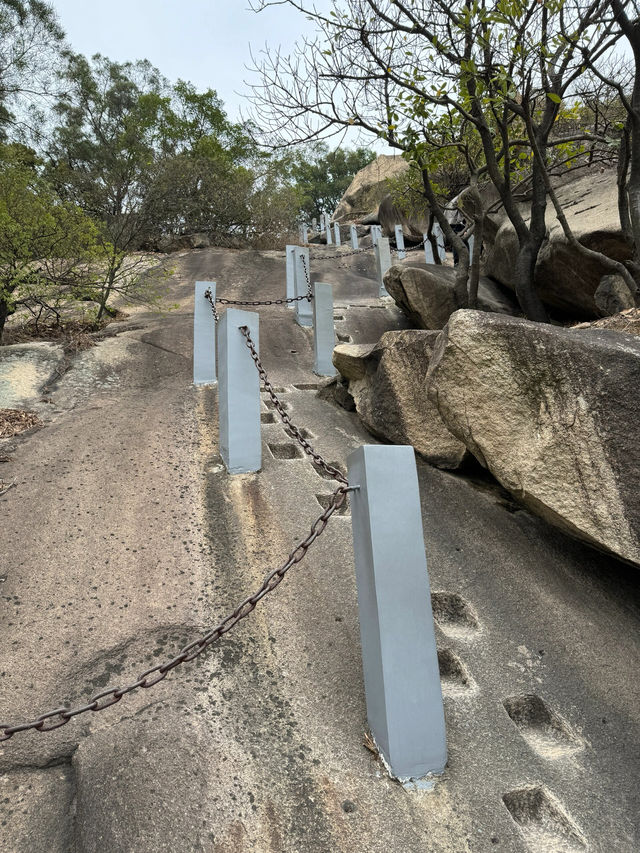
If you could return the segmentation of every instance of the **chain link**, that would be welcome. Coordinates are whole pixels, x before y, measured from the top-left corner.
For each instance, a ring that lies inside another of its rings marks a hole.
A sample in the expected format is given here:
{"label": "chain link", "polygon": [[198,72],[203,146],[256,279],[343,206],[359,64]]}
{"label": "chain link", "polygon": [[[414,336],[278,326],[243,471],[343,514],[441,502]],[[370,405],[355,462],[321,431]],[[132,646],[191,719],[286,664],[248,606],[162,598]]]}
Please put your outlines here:
{"label": "chain link", "polygon": [[300,429],[293,423],[274,389],[262,364],[247,326],[240,326],[240,331],[244,336],[263,385],[288,432],[312,459],[320,467],[331,477],[345,486],[349,485],[348,481],[341,471],[328,463],[324,459],[303,436]]}
{"label": "chain link", "polygon": [[[175,657],[140,674],[135,681],[124,687],[111,688],[95,695],[88,703],[72,708],[60,707],[42,714],[32,721],[14,725],[0,723],[0,742],[7,741],[16,733],[29,730],[44,732],[52,731],[65,725],[73,718],[89,711],[94,712],[102,711],[120,701],[122,697],[140,688],[147,689],[162,681],[170,671],[184,663],[192,661],[249,615],[255,608],[259,601],[279,585],[288,571],[303,560],[312,544],[324,531],[330,518],[343,504],[349,489],[347,480],[337,471],[341,485],[330,496],[329,506],[312,524],[308,535],[289,555],[282,565],[267,573],[260,587],[245,599],[215,627],[183,648]],[[325,466],[325,470],[332,471],[331,466]]]}
{"label": "chain link", "polygon": [[347,252],[342,252],[331,254],[313,255],[312,258],[314,260],[318,260],[343,259],[354,255],[359,254],[370,251],[370,247],[365,247],[354,250]]}
{"label": "chain link", "polygon": [[205,291],[204,296],[209,302],[211,307],[214,320],[216,326],[219,321],[219,315],[216,306],[215,301],[213,298],[211,290],[209,288]]}
{"label": "chain link", "polygon": [[300,301],[306,300],[312,302],[313,296],[311,282],[304,255],[300,256],[307,285],[307,290],[306,294],[300,296],[276,299],[274,300],[234,300],[216,296],[215,301],[210,288],[205,291],[204,296],[210,303],[215,323],[219,323],[219,313],[215,304],[232,305],[238,305],[250,307],[290,304]]}

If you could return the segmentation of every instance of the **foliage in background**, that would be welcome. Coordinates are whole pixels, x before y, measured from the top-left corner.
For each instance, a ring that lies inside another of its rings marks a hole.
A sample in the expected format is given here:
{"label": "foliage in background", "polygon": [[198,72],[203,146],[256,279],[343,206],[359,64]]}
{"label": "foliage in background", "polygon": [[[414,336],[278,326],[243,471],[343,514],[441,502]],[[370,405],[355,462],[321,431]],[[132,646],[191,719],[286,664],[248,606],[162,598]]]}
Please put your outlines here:
{"label": "foliage in background", "polygon": [[39,306],[56,311],[63,300],[81,298],[87,283],[87,274],[101,259],[96,224],[71,202],[63,202],[44,178],[38,173],[33,152],[14,146],[5,146],[0,153],[0,338],[7,318],[21,305],[36,311]]}
{"label": "foliage in background", "polygon": [[354,149],[338,148],[331,151],[325,143],[316,143],[299,150],[292,165],[291,172],[302,194],[300,209],[304,219],[309,222],[314,217],[319,218],[322,213],[332,214],[356,173],[375,159],[375,154],[370,150],[360,147]]}

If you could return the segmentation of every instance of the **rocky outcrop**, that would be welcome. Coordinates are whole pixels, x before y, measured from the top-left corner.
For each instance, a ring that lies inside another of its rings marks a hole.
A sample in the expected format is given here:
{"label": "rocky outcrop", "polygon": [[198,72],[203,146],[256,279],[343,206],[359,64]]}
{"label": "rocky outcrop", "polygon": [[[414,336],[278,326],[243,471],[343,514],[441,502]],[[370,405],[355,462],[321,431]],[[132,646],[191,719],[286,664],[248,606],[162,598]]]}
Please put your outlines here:
{"label": "rocky outcrop", "polygon": [[430,216],[426,203],[423,213],[415,212],[410,215],[399,209],[393,202],[391,195],[387,195],[382,199],[378,211],[378,222],[382,227],[384,236],[395,237],[395,225],[402,224],[405,240],[422,241],[424,233],[428,232]]}
{"label": "rocky outcrop", "polygon": [[598,308],[603,316],[612,316],[621,312],[635,307],[635,299],[627,284],[621,275],[614,274],[610,274],[602,277],[594,295],[594,300]]}
{"label": "rocky outcrop", "polygon": [[365,345],[342,344],[335,348],[333,358],[334,365],[347,383],[358,413],[364,424],[374,435],[396,444],[411,444],[420,455],[433,464],[443,468],[457,468],[467,453],[464,445],[452,436],[442,421],[435,406],[427,398],[424,381],[431,355],[438,333],[415,330],[385,332],[377,344]]}
{"label": "rocky outcrop", "polygon": [[[602,277],[611,272],[601,264],[584,257],[568,243],[550,205],[547,212],[549,235],[540,252],[536,268],[535,283],[541,298],[547,305],[575,318],[594,319],[602,315],[594,297]],[[632,247],[622,233],[618,214],[616,176],[613,170],[600,172],[588,172],[560,187],[557,193],[572,231],[583,245],[617,260],[624,261],[631,257]],[[488,216],[485,229],[483,271],[502,284],[513,289],[515,285],[514,275],[515,263],[518,252],[518,241],[512,225],[505,216]],[[527,212],[524,206],[522,211],[526,218]]]}
{"label": "rocky outcrop", "polygon": [[[427,329],[442,329],[453,312],[464,306],[455,290],[455,272],[453,268],[439,265],[416,264],[411,266],[395,265],[386,273],[384,281],[386,289],[411,322],[418,328]],[[481,310],[510,314],[518,313],[517,302],[495,284],[484,276],[479,283],[478,294],[478,305]]]}
{"label": "rocky outcrop", "polygon": [[640,564],[640,445],[636,437],[640,413],[638,378],[640,374],[640,341],[636,337],[597,329],[568,329],[477,311],[456,311],[439,338],[431,360],[427,381],[428,394],[447,427],[522,503],[560,528],[625,560]]}
{"label": "rocky outcrop", "polygon": [[332,216],[332,221],[345,222],[361,221],[367,218],[367,224],[373,224],[368,218],[372,213],[376,213],[382,200],[389,192],[387,180],[396,177],[410,168],[408,164],[401,156],[387,155],[380,155],[356,174],[342,198]]}
{"label": "rocky outcrop", "polygon": [[33,405],[41,396],[43,387],[56,380],[63,371],[65,359],[64,349],[61,345],[45,342],[32,342],[28,343],[9,345],[0,347],[0,408],[22,408]]}

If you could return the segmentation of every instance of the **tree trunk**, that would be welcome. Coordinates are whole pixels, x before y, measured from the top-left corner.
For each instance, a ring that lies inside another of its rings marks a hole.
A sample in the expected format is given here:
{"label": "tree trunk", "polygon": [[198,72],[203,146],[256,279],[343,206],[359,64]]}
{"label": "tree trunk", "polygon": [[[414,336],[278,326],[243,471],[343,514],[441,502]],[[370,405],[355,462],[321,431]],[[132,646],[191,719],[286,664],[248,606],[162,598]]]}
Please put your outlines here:
{"label": "tree trunk", "polygon": [[629,200],[627,192],[627,184],[630,158],[632,121],[628,115],[623,133],[620,140],[617,173],[618,209],[622,232],[631,241],[633,241],[633,232],[630,215],[629,206]]}
{"label": "tree trunk", "polygon": [[2,342],[2,338],[5,325],[7,319],[13,312],[9,309],[9,305],[4,299],[0,299],[0,343]]}
{"label": "tree trunk", "polygon": [[535,268],[540,246],[530,241],[520,246],[515,266],[515,283],[516,295],[521,308],[526,318],[533,321],[547,323],[548,317],[546,310],[536,291],[534,282]]}

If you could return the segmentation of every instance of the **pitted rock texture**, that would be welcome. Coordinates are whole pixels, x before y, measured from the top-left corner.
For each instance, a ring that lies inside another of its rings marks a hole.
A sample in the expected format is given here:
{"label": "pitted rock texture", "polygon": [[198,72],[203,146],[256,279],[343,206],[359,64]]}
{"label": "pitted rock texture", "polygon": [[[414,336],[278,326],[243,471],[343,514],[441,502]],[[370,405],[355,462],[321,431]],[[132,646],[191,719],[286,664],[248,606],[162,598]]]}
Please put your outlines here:
{"label": "pitted rock texture", "polygon": [[[450,267],[428,264],[407,266],[401,265],[392,266],[386,274],[384,280],[387,291],[414,326],[423,329],[442,329],[453,312],[465,306],[455,288],[455,270]],[[517,303],[493,282],[483,277],[479,282],[478,295],[478,305],[481,310],[510,314],[517,313]]]}
{"label": "pitted rock texture", "polygon": [[417,330],[384,333],[378,343],[371,345],[340,345],[335,348],[333,358],[334,365],[349,384],[349,392],[354,399],[357,412],[365,425],[374,435],[396,444],[411,444],[420,455],[436,466],[449,469],[458,467],[466,455],[466,448],[446,428],[435,407],[427,398],[424,382],[429,362],[438,333]]}
{"label": "pitted rock texture", "polygon": [[640,448],[636,437],[640,406],[637,389],[640,376],[640,342],[636,337],[593,329],[573,330],[475,311],[456,311],[436,344],[427,378],[428,394],[449,429],[523,504],[569,533],[635,564],[640,564],[640,500],[637,485],[640,475]]}

